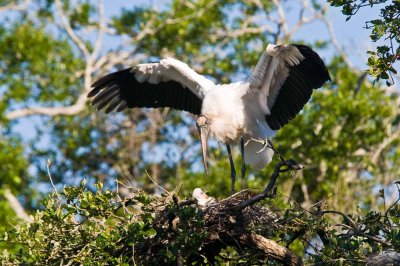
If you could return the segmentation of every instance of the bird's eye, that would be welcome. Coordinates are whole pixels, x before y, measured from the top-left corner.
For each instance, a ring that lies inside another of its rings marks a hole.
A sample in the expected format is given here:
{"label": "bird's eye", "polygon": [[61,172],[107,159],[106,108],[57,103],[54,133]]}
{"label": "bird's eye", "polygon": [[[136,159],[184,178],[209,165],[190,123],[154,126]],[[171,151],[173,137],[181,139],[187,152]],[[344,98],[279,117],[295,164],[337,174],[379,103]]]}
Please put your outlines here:
{"label": "bird's eye", "polygon": [[207,118],[203,116],[199,116],[196,121],[196,125],[199,127],[207,126],[208,124],[208,120]]}

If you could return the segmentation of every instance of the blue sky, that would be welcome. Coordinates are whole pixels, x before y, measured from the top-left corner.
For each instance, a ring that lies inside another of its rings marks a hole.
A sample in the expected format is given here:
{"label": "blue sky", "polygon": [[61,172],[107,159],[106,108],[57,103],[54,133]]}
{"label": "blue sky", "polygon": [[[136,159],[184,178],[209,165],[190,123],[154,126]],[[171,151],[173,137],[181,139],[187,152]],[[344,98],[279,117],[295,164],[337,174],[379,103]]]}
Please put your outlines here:
{"label": "blue sky", "polygon": [[[369,30],[365,30],[365,21],[373,19],[377,17],[379,13],[379,7],[369,8],[369,7],[360,9],[357,14],[348,21],[346,21],[346,16],[341,13],[340,8],[330,7],[328,10],[327,16],[332,23],[334,28],[334,32],[338,41],[354,65],[361,70],[364,70],[368,68],[366,64],[368,56],[365,52],[373,46],[369,39]],[[146,0],[136,0],[132,1],[122,0],[117,0],[113,1],[109,0],[104,0],[106,17],[111,17],[118,14],[122,8],[132,8],[132,6],[151,5],[155,6],[160,9],[170,1],[166,0]],[[294,36],[299,38],[311,41],[321,39],[321,37],[328,39],[328,36],[326,28],[322,22],[317,21],[302,27]],[[294,5],[292,9],[288,14],[293,14],[294,20],[290,22],[290,16],[288,16],[290,24],[292,24],[297,21],[298,15],[298,6]],[[322,56],[326,55],[331,56],[336,52],[332,49],[321,52]],[[325,4],[325,1],[318,1],[322,4]],[[294,3],[289,1],[285,3]],[[286,8],[289,5],[285,4]]]}

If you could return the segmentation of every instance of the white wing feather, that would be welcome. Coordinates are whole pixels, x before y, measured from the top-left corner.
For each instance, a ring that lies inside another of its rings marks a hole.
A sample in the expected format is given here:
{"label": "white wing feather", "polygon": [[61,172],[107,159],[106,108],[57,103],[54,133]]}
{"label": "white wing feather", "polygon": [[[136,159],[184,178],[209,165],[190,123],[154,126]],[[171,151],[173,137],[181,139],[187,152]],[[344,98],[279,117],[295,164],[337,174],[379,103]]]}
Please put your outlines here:
{"label": "white wing feather", "polygon": [[205,77],[197,73],[186,64],[176,59],[170,58],[166,58],[157,63],[140,64],[135,67],[135,78],[140,82],[144,82],[146,81],[153,84],[156,84],[162,81],[166,82],[167,81],[172,80],[178,82],[189,89],[201,99],[204,99],[205,94],[216,85],[213,82]]}
{"label": "white wing feather", "polygon": [[304,58],[304,57],[296,47],[292,45],[275,45],[269,44],[257,64],[250,78],[250,89],[260,89],[258,101],[261,108],[264,114],[269,115],[270,113],[270,109],[273,105],[279,92],[279,91],[289,74],[289,70],[287,65],[292,66],[299,64]]}

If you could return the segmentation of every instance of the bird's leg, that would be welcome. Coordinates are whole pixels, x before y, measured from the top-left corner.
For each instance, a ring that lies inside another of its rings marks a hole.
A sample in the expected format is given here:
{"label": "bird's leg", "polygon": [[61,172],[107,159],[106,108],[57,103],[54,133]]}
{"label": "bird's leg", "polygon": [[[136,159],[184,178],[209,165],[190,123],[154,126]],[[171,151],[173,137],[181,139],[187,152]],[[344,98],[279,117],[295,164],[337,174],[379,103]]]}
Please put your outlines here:
{"label": "bird's leg", "polygon": [[241,170],[242,180],[242,191],[245,187],[245,179],[246,167],[245,162],[244,149],[245,143],[243,137],[241,137],[240,140],[240,148],[242,159],[242,166]]}
{"label": "bird's leg", "polygon": [[227,149],[228,153],[229,160],[231,169],[231,193],[234,194],[235,188],[234,190],[235,185],[236,173],[232,157],[231,149],[229,144],[226,144]]}

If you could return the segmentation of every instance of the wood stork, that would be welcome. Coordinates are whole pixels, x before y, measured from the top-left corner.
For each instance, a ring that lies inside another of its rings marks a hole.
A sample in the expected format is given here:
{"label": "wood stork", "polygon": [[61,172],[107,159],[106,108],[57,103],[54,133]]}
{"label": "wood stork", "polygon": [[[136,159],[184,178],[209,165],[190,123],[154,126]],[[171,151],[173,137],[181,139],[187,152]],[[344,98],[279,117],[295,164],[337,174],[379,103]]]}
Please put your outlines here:
{"label": "wood stork", "polygon": [[196,124],[200,137],[204,167],[207,173],[206,153],[208,136],[226,144],[231,169],[232,189],[233,193],[236,174],[231,152],[230,145],[239,142],[242,158],[242,189],[246,170],[245,163],[249,164],[261,170],[272,159],[273,151],[263,146],[267,139],[275,135],[275,132],[296,116],[311,97],[313,89],[317,89],[330,79],[329,73],[319,55],[310,48],[304,45],[296,44],[275,45],[269,44],[259,60],[251,76],[247,81],[228,84],[215,84],[210,80],[197,73],[184,63],[172,58],[163,59],[157,63],[141,64],[106,75],[93,83],[92,88],[87,97],[93,98],[92,103],[99,110],[104,109],[107,114],[115,109],[119,113],[127,108],[144,107],[153,108],[170,107],[175,109],[187,111],[198,116],[196,120]]}

